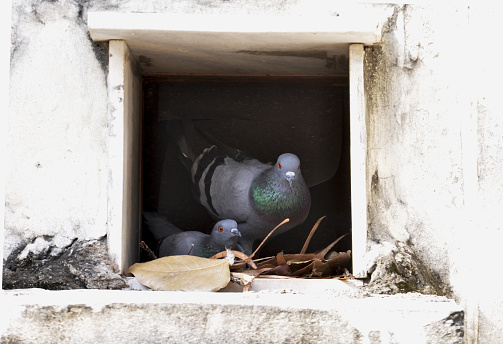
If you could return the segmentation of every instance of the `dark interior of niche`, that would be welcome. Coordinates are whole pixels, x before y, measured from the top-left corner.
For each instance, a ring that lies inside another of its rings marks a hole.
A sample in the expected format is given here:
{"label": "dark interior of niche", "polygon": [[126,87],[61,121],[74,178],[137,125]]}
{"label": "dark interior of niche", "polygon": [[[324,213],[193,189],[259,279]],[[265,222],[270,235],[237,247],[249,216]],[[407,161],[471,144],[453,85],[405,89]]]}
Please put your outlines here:
{"label": "dark interior of niche", "polygon": [[[349,142],[349,93],[347,77],[323,76],[230,76],[164,75],[143,77],[142,170],[143,209],[159,213],[184,230],[198,230],[208,234],[215,222],[201,205],[192,196],[189,173],[182,164],[176,147],[169,138],[168,121],[172,118],[188,117],[201,129],[220,139],[223,143],[240,149],[264,162],[274,162],[281,153],[290,152],[297,154],[301,160],[303,176],[310,188],[312,199],[312,207],[308,218],[304,224],[267,241],[261,250],[260,256],[270,256],[282,251],[286,253],[299,253],[312,227],[320,217],[326,215],[311,241],[308,252],[313,252],[326,246],[340,236],[351,231],[350,171]],[[142,230],[142,238],[156,254],[157,245],[148,230]],[[334,247],[338,251],[345,251],[352,248],[349,234]],[[149,260],[143,254],[141,260]]]}

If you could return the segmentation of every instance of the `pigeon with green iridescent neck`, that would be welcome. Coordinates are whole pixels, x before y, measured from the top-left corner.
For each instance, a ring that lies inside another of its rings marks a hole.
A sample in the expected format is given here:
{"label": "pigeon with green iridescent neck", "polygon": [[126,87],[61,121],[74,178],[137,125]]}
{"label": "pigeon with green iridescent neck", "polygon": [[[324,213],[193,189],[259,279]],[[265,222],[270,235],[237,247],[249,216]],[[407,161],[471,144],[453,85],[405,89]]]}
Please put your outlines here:
{"label": "pigeon with green iridescent neck", "polygon": [[281,154],[273,165],[263,163],[239,150],[229,147],[210,135],[197,129],[191,121],[173,120],[170,127],[171,132],[182,154],[182,158],[190,170],[196,198],[209,212],[216,219],[231,218],[237,221],[241,235],[239,241],[246,254],[251,254],[255,240],[263,240],[275,226],[288,217],[289,222],[283,225],[276,231],[275,235],[282,233],[304,222],[308,215],[311,204],[310,192],[302,176],[299,159],[294,153]]}
{"label": "pigeon with green iridescent neck", "polygon": [[206,234],[196,231],[182,231],[179,233],[171,235],[163,239],[159,247],[159,257],[178,255],[190,255],[208,258],[218,253],[227,249],[242,251],[242,249],[237,242],[240,235],[236,221],[227,219],[219,221],[215,224],[210,234]]}

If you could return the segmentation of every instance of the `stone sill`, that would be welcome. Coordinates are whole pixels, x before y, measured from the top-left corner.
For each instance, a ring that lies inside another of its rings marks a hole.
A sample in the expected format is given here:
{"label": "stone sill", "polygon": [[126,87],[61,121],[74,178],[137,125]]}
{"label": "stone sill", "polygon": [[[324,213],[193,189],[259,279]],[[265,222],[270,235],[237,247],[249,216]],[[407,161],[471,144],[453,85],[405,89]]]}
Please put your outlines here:
{"label": "stone sill", "polygon": [[[286,291],[296,293],[304,293],[304,294],[325,292],[338,293],[360,293],[359,287],[363,287],[363,281],[356,279],[341,280],[337,279],[315,279],[293,278],[286,278],[279,276],[273,276],[269,277],[258,277],[253,280],[251,284],[251,291],[257,292],[278,291]],[[235,283],[230,283],[219,292],[242,292],[243,288]]]}
{"label": "stone sill", "polygon": [[462,310],[455,302],[443,297],[407,294],[389,296],[375,295],[349,297],[340,292],[330,292],[304,294],[285,291],[268,291],[237,293],[231,292],[226,293],[105,290],[84,290],[50,291],[38,289],[6,290],[0,292],[3,317],[0,328],[2,342],[58,342],[73,343],[144,342],[197,343],[304,342],[331,343],[335,342],[452,343],[462,343]]}
{"label": "stone sill", "polygon": [[[361,287],[363,286],[362,280],[356,279],[338,280],[340,279],[315,279],[295,278],[279,276],[269,276],[267,277],[256,277],[251,283],[251,287],[248,291],[259,292],[275,292],[279,291],[293,293],[306,293],[304,294],[325,292],[334,293],[341,293],[354,295],[362,293]],[[125,277],[129,290],[152,290],[144,286],[134,277]],[[243,292],[243,287],[235,283],[230,282],[227,286],[218,292]]]}

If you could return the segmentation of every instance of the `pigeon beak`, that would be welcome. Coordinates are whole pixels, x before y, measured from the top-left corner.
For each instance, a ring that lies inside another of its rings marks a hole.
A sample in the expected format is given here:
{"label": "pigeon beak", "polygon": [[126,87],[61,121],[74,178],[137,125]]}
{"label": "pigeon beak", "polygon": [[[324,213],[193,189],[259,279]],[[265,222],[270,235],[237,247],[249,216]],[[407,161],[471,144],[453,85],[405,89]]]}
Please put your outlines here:
{"label": "pigeon beak", "polygon": [[287,171],[289,172],[286,172],[286,178],[288,181],[290,185],[291,188],[292,186],[292,184],[295,177],[295,173],[291,171]]}
{"label": "pigeon beak", "polygon": [[235,236],[241,237],[241,235],[238,229],[236,228],[232,228],[230,232]]}

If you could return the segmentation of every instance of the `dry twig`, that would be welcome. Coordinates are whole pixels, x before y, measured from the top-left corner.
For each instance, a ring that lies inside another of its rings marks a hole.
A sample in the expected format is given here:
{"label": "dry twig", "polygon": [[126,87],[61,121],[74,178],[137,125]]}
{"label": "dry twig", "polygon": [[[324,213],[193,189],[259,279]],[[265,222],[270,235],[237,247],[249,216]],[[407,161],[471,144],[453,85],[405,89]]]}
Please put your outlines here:
{"label": "dry twig", "polygon": [[306,251],[312,237],[314,233],[318,227],[320,223],[326,216],[323,216],[317,221],[311,230],[308,236],[300,253],[300,254],[304,254]]}
{"label": "dry twig", "polygon": [[157,256],[155,254],[148,246],[144,241],[141,241],[140,244],[140,249],[144,250],[146,253],[149,259],[153,260],[157,259]]}

